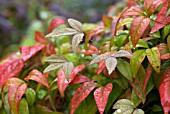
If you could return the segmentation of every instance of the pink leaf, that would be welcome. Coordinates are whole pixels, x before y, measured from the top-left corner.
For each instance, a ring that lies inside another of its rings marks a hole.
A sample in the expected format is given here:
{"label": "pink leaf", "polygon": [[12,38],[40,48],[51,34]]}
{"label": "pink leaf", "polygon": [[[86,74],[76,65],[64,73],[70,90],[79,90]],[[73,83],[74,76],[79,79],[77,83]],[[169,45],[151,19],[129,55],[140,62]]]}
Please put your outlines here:
{"label": "pink leaf", "polygon": [[136,0],[128,0],[127,3],[126,3],[129,8],[133,6],[136,6],[137,5]]}
{"label": "pink leaf", "polygon": [[142,10],[140,8],[133,6],[129,8],[124,11],[120,16],[122,19],[122,17],[131,16],[140,16],[144,15]]}
{"label": "pink leaf", "polygon": [[92,37],[93,36],[98,34],[104,31],[104,27],[102,26],[98,26],[88,31],[87,36],[87,40],[89,41]]}
{"label": "pink leaf", "polygon": [[161,101],[162,106],[164,110],[164,113],[167,114],[170,112],[170,91],[169,93],[170,89],[170,68],[167,68],[163,75],[162,83],[161,84],[159,88],[159,90]]}
{"label": "pink leaf", "polygon": [[151,30],[151,33],[153,33],[157,31],[165,26],[170,23],[170,15],[166,17],[166,13],[168,6],[169,2],[168,4],[168,1],[165,1],[164,4],[159,12],[155,21],[154,25]]}
{"label": "pink leaf", "polygon": [[170,53],[167,53],[165,54],[160,57],[161,60],[165,60],[170,59]]}
{"label": "pink leaf", "polygon": [[91,44],[85,54],[85,56],[95,54],[99,54],[100,53],[97,47],[96,47],[92,45]]}
{"label": "pink leaf", "polygon": [[89,80],[91,79],[85,76],[80,75],[76,75],[74,79],[73,78],[72,82],[69,83],[72,84],[77,84],[87,82],[91,81]]}
{"label": "pink leaf", "polygon": [[45,52],[47,56],[49,56],[53,54],[56,54],[55,48],[51,42],[50,44],[46,45]]}
{"label": "pink leaf", "polygon": [[106,65],[105,61],[102,61],[98,63],[98,68],[97,75],[99,75],[103,70],[106,66]]}
{"label": "pink leaf", "polygon": [[54,18],[50,23],[50,24],[48,28],[48,33],[52,32],[52,31],[60,25],[65,24],[66,24],[66,21],[62,18]]}
{"label": "pink leaf", "polygon": [[49,86],[48,82],[46,78],[40,71],[36,70],[32,70],[26,78],[25,76],[25,80],[33,80],[39,83],[40,83],[48,88],[49,88]]}
{"label": "pink leaf", "polygon": [[73,70],[70,77],[70,83],[72,81],[78,72],[82,71],[85,67],[85,65],[78,65],[80,66],[76,66]]}
{"label": "pink leaf", "polygon": [[24,46],[20,47],[20,51],[21,51],[24,62],[31,58],[32,57],[38,52],[42,50],[45,46],[43,45],[39,45],[35,46]]}
{"label": "pink leaf", "polygon": [[74,114],[75,111],[83,100],[87,97],[96,86],[96,83],[92,82],[86,82],[79,88],[78,89],[75,93],[71,101],[71,109],[70,114]]}
{"label": "pink leaf", "polygon": [[[3,101],[5,100],[4,96],[4,92],[7,88],[8,87],[9,87],[8,94],[8,99],[9,103],[12,113],[19,114],[19,104],[21,99],[27,88],[27,84],[23,81],[17,78],[12,78],[8,80],[4,85],[2,91],[2,97]],[[8,105],[4,102],[5,104],[3,105]]]}
{"label": "pink leaf", "polygon": [[19,75],[19,73],[22,69],[24,64],[22,59],[15,59],[10,61],[9,61],[2,64],[0,64],[0,87],[2,87],[7,80],[12,77],[16,76],[18,73]]}
{"label": "pink leaf", "polygon": [[146,12],[150,15],[155,12],[155,11],[159,5],[163,3],[165,0],[145,0],[144,4],[144,8]]}
{"label": "pink leaf", "polygon": [[139,40],[143,34],[145,30],[149,24],[150,22],[150,18],[146,18],[142,16],[138,16],[140,17],[133,18],[135,19],[132,21],[130,30],[131,40],[134,47],[135,47]]}
{"label": "pink leaf", "polygon": [[108,100],[108,98],[112,90],[112,85],[113,84],[109,83],[104,87],[100,87],[95,90],[94,94],[94,98],[97,105],[98,109],[100,113],[101,114],[103,114],[104,111]]}

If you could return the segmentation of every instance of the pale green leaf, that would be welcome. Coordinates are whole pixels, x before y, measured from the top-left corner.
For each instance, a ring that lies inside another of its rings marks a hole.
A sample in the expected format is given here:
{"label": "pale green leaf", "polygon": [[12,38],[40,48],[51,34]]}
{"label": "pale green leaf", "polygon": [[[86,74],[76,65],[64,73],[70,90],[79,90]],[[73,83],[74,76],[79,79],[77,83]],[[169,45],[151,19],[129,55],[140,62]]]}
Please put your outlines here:
{"label": "pale green leaf", "polygon": [[71,19],[68,19],[68,22],[70,26],[74,29],[75,29],[80,32],[82,31],[82,26],[81,22],[78,21],[74,19],[69,18]]}
{"label": "pale green leaf", "polygon": [[76,51],[77,49],[77,47],[79,44],[83,39],[84,34],[82,33],[77,33],[79,34],[75,34],[72,39],[72,47],[73,51]]}
{"label": "pale green leaf", "polygon": [[99,63],[99,62],[103,61],[109,57],[111,56],[108,54],[102,54],[93,59],[90,63],[91,64]]}
{"label": "pale green leaf", "polygon": [[68,61],[66,57],[64,55],[58,54],[54,54],[52,55],[48,57],[47,57],[45,61],[47,62],[54,63],[52,62],[56,63],[60,63],[67,62]]}
{"label": "pale green leaf", "polygon": [[114,57],[124,57],[128,56],[131,57],[132,56],[128,51],[122,50],[120,50],[114,54]]}
{"label": "pale green leaf", "polygon": [[51,64],[47,67],[44,69],[44,73],[54,70],[55,70],[63,66],[64,63],[53,63]]}
{"label": "pale green leaf", "polygon": [[106,67],[108,71],[109,76],[113,71],[114,71],[117,64],[117,62],[116,58],[112,57],[110,57],[106,59]]}
{"label": "pale green leaf", "polygon": [[138,109],[134,110],[135,111],[131,114],[145,114],[143,110],[139,109]]}
{"label": "pale green leaf", "polygon": [[67,80],[69,81],[70,79],[71,74],[74,67],[74,64],[71,62],[65,62],[63,65],[63,70]]}

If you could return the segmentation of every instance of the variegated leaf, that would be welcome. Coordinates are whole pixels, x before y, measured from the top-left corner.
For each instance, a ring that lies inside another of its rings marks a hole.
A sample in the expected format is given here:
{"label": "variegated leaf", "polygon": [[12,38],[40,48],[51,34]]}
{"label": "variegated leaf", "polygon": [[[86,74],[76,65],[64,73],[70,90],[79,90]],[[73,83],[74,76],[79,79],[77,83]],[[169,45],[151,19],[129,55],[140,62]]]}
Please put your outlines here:
{"label": "variegated leaf", "polygon": [[53,63],[51,64],[47,67],[45,68],[44,73],[54,70],[55,70],[63,66],[64,63]]}
{"label": "variegated leaf", "polygon": [[116,58],[112,57],[110,57],[106,59],[106,67],[108,71],[109,76],[113,71],[113,69],[114,71],[117,64],[117,62]]}
{"label": "variegated leaf", "polygon": [[81,22],[78,21],[74,19],[69,18],[71,19],[68,19],[68,22],[70,26],[74,29],[78,30],[80,33],[82,30],[82,26]]}
{"label": "variegated leaf", "polygon": [[72,72],[72,71],[74,68],[74,64],[71,62],[65,62],[63,65],[63,70],[66,77],[67,81],[70,81],[70,76]]}
{"label": "variegated leaf", "polygon": [[93,59],[90,63],[91,64],[99,63],[99,62],[103,61],[109,57],[111,56],[108,54],[102,54]]}
{"label": "variegated leaf", "polygon": [[139,109],[138,109],[134,110],[135,111],[131,114],[145,114],[143,110]]}
{"label": "variegated leaf", "polygon": [[68,35],[73,35],[79,33],[77,30],[70,28],[63,28],[65,29],[61,29],[53,32],[45,36],[48,37],[56,37]]}
{"label": "variegated leaf", "polygon": [[127,99],[122,99],[118,101],[113,105],[113,109],[119,109],[123,110],[134,109],[135,107],[132,101],[131,101]]}
{"label": "variegated leaf", "polygon": [[72,42],[72,47],[73,51],[76,51],[77,47],[82,40],[84,35],[83,33],[77,33],[79,34],[75,34],[73,37]]}
{"label": "variegated leaf", "polygon": [[132,56],[128,51],[122,50],[120,50],[114,54],[114,57],[123,57],[127,56],[131,57]]}
{"label": "variegated leaf", "polygon": [[57,63],[68,62],[67,58],[63,55],[59,54],[54,54],[52,55],[48,57],[47,57],[45,61],[47,62],[54,63],[52,62]]}

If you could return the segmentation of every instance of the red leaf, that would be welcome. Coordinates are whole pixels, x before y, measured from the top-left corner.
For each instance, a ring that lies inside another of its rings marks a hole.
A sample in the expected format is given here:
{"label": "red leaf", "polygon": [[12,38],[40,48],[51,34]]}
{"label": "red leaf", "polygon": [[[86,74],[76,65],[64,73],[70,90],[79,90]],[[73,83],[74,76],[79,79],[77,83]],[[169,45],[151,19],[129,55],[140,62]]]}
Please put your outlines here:
{"label": "red leaf", "polygon": [[99,75],[103,70],[106,66],[106,65],[105,61],[102,61],[98,63],[98,68],[97,75]]}
{"label": "red leaf", "polygon": [[36,31],[34,35],[35,41],[38,42],[42,44],[48,44],[49,42],[45,37],[45,36],[42,32],[38,31]]}
{"label": "red leaf", "polygon": [[113,18],[109,16],[104,15],[102,16],[102,20],[103,22],[105,27],[110,28],[111,28],[111,23],[112,25]]}
{"label": "red leaf", "polygon": [[4,95],[4,91],[5,91],[7,87],[9,87],[8,92],[8,99],[9,103],[12,113],[19,114],[19,104],[21,99],[27,88],[27,84],[23,81],[17,78],[12,78],[10,79],[5,83],[3,88],[2,91],[2,97],[3,101],[5,100]]}
{"label": "red leaf", "polygon": [[129,8],[133,6],[136,6],[137,4],[135,0],[128,0],[127,3],[126,3]]}
{"label": "red leaf", "polygon": [[104,111],[108,100],[108,98],[112,90],[112,85],[113,84],[109,83],[104,87],[100,87],[95,90],[94,94],[94,98],[97,105],[98,109],[100,113],[101,114],[103,114]]}
{"label": "red leaf", "polygon": [[92,37],[93,36],[98,34],[104,31],[104,27],[102,26],[98,26],[88,31],[87,36],[87,40],[89,41]]}
{"label": "red leaf", "polygon": [[46,46],[45,52],[47,56],[49,56],[53,54],[57,54],[56,53],[55,49],[52,43],[51,43],[47,45]]}
{"label": "red leaf", "polygon": [[122,19],[122,17],[131,16],[140,16],[144,15],[142,10],[140,8],[133,6],[129,8],[124,11],[120,16]]}
{"label": "red leaf", "polygon": [[69,83],[66,78],[63,70],[62,70],[58,72],[58,79],[57,83],[58,85],[58,89],[60,93],[61,96],[64,97],[64,93],[66,88],[69,84]]}
{"label": "red leaf", "polygon": [[75,111],[83,100],[87,97],[96,86],[96,83],[92,82],[86,82],[79,88],[78,89],[75,93],[71,101],[71,109],[70,114],[74,114]]}
{"label": "red leaf", "polygon": [[85,54],[85,56],[95,54],[99,54],[100,53],[97,47],[96,47],[92,45],[91,44]]}
{"label": "red leaf", "polygon": [[49,88],[49,86],[48,82],[46,78],[40,71],[36,70],[32,70],[27,77],[23,78],[26,80],[33,80],[39,83],[40,83],[48,88]]}
{"label": "red leaf", "polygon": [[76,75],[74,79],[73,78],[72,82],[69,83],[72,84],[77,84],[85,82],[89,82],[90,80],[91,79],[85,76],[80,75]]}
{"label": "red leaf", "polygon": [[154,13],[154,12],[160,4],[161,4],[166,0],[145,0],[144,4],[144,8],[146,12],[150,15],[153,13]]}
{"label": "red leaf", "polygon": [[169,2],[168,4],[168,1],[165,1],[164,4],[159,12],[155,21],[154,25],[151,30],[151,33],[153,33],[157,31],[165,26],[170,23],[170,15],[166,17],[166,13],[168,6]]}
{"label": "red leaf", "polygon": [[139,40],[143,34],[145,30],[149,24],[150,22],[150,18],[146,18],[142,16],[141,16],[134,18],[134,19],[131,24],[130,33],[133,46],[135,47]]}
{"label": "red leaf", "polygon": [[20,50],[22,54],[23,60],[26,61],[32,57],[38,52],[42,50],[45,46],[43,45],[39,45],[35,46],[24,46],[20,47]]}
{"label": "red leaf", "polygon": [[162,83],[161,84],[159,88],[159,90],[161,101],[162,106],[164,110],[164,113],[167,114],[170,112],[170,91],[169,93],[170,89],[170,68],[167,68],[163,75]]}
{"label": "red leaf", "polygon": [[62,18],[54,18],[50,23],[50,24],[48,28],[48,33],[52,32],[55,28],[59,26],[59,25],[66,24],[66,21]]}
{"label": "red leaf", "polygon": [[170,53],[167,53],[165,54],[160,57],[161,60],[165,60],[170,59]]}
{"label": "red leaf", "polygon": [[80,65],[76,67],[75,67],[72,72],[70,78],[70,82],[68,82],[66,78],[63,70],[62,69],[59,73],[58,71],[58,80],[57,85],[58,83],[58,89],[60,93],[61,96],[64,97],[64,94],[65,90],[69,84],[70,83],[73,81],[77,73],[81,71],[85,68],[85,65]]}
{"label": "red leaf", "polygon": [[2,87],[6,81],[10,78],[15,76],[22,70],[23,66],[23,64],[24,64],[22,59],[15,59],[4,63],[0,65],[0,87]]}
{"label": "red leaf", "polygon": [[148,66],[146,70],[146,73],[144,81],[143,90],[144,91],[145,91],[150,77],[153,69],[152,68],[150,64],[148,64]]}

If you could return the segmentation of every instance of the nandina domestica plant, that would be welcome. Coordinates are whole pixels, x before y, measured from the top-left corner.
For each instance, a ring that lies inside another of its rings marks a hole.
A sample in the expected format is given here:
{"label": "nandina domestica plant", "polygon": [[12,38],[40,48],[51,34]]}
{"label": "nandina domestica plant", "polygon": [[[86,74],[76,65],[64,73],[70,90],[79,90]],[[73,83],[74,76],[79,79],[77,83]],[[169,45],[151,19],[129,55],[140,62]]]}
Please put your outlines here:
{"label": "nandina domestica plant", "polygon": [[54,18],[49,25],[47,35],[39,31],[36,31],[34,38],[36,42],[34,46],[20,46],[20,52],[13,53],[1,59],[0,71],[1,102],[0,106],[2,114],[59,114],[98,114],[96,113],[105,114],[152,114],[161,113],[168,114],[170,111],[170,50],[170,1],[166,0],[127,0],[127,7],[122,13],[118,12],[116,16],[102,16],[102,24],[98,24],[82,23],[74,19],[70,18],[67,21],[60,17]]}

